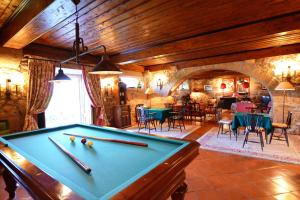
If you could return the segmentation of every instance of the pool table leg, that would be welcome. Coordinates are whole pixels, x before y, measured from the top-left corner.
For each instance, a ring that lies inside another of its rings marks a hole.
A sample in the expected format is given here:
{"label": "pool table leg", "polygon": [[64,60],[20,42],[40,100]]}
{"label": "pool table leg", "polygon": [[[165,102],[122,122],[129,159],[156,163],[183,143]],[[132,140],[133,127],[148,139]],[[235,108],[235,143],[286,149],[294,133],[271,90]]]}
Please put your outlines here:
{"label": "pool table leg", "polygon": [[172,200],[183,200],[186,192],[187,192],[187,185],[184,181],[176,190],[171,196]]}
{"label": "pool table leg", "polygon": [[4,166],[4,170],[2,176],[3,174],[3,178],[5,182],[6,186],[5,190],[9,193],[9,199],[13,199],[15,197],[15,193],[17,186],[16,180],[14,178],[6,168]]}

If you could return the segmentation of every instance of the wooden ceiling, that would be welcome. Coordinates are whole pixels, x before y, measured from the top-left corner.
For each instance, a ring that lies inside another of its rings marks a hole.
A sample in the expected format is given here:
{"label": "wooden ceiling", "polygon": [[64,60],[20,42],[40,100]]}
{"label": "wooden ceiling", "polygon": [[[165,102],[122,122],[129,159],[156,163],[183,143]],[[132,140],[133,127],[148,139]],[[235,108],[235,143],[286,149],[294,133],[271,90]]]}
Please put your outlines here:
{"label": "wooden ceiling", "polygon": [[3,27],[4,23],[8,21],[17,8],[21,3],[22,0],[1,0],[0,7],[0,28]]}
{"label": "wooden ceiling", "polygon": [[[156,70],[175,66],[181,68],[228,62],[300,52],[300,0],[180,0],[81,0],[79,7],[79,14],[80,34],[86,44],[90,49],[100,44],[105,45],[113,61],[126,67],[133,66],[142,66],[150,70]],[[30,48],[33,42],[36,47],[40,45],[63,49],[71,50],[74,39],[75,7],[70,0],[42,0],[38,1],[26,0],[29,6],[18,13],[19,21],[13,20],[0,30],[0,42],[4,47],[17,48]],[[18,2],[14,1],[3,0],[0,4],[0,9],[10,2]],[[95,57],[101,55],[102,51],[92,53]]]}

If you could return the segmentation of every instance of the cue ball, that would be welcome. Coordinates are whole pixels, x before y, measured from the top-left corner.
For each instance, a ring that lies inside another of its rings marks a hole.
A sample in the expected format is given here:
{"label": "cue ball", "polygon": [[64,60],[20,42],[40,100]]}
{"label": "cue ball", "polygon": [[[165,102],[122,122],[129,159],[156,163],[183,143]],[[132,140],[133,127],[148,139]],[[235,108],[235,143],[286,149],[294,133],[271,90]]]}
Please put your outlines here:
{"label": "cue ball", "polygon": [[83,138],[81,141],[82,144],[85,144],[86,142],[86,138]]}
{"label": "cue ball", "polygon": [[70,136],[70,139],[72,142],[75,141],[75,136]]}
{"label": "cue ball", "polygon": [[93,142],[92,141],[88,141],[87,145],[90,147],[94,146],[93,145]]}

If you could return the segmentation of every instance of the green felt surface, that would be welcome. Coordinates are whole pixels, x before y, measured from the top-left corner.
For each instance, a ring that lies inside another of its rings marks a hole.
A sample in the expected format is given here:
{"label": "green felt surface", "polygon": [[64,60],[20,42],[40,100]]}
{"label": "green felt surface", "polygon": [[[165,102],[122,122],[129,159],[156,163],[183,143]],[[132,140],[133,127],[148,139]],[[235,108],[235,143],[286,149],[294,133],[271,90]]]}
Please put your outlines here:
{"label": "green felt surface", "polygon": [[[56,179],[69,187],[75,192],[86,199],[108,199],[118,192],[125,188],[130,184],[173,155],[189,143],[187,142],[145,135],[140,135],[120,130],[116,130],[108,128],[101,128],[93,126],[75,125],[71,125],[62,127],[49,129],[43,129],[36,131],[20,133],[1,137],[1,141],[7,144],[33,163]],[[72,133],[102,137],[141,142],[148,143],[148,148],[129,145],[102,141],[92,140],[94,144],[92,149],[80,143],[80,138],[76,138],[74,143],[70,142],[69,137],[62,133]],[[49,136],[61,144],[78,158],[89,166],[93,170],[89,176],[80,168],[48,139]]]}
{"label": "green felt surface", "polygon": [[173,110],[170,108],[153,108],[149,109],[145,109],[151,113],[155,113],[155,114],[154,118],[160,122],[160,123],[164,123],[167,117],[169,117],[169,113]]}
{"label": "green felt surface", "polygon": [[[237,130],[237,128],[246,126],[245,118],[243,117],[248,113],[238,112],[234,114],[234,117],[232,123],[232,130]],[[269,115],[265,113],[261,113],[259,114],[263,115],[263,120],[261,124],[262,126],[262,128],[264,128],[267,134],[271,133],[272,129],[272,124],[271,119]]]}

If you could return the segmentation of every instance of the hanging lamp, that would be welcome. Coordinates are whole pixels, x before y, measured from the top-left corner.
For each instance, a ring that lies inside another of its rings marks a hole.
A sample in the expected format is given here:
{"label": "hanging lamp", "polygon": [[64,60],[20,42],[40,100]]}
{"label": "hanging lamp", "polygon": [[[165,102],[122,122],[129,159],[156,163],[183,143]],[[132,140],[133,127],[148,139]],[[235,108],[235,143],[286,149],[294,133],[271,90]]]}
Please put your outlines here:
{"label": "hanging lamp", "polygon": [[[110,61],[106,51],[106,47],[103,45],[99,45],[92,49],[88,50],[88,47],[84,45],[83,37],[82,39],[80,36],[80,32],[78,20],[79,16],[78,9],[77,5],[80,3],[80,0],[72,0],[75,6],[76,10],[75,14],[76,18],[75,29],[75,39],[73,43],[73,57],[71,57],[65,60],[60,62],[60,64],[64,64],[69,62],[73,60],[75,60],[76,63],[80,65],[86,65],[80,62],[80,57],[100,49],[101,48],[105,49],[104,50],[104,54],[101,59],[101,60],[90,73],[93,74],[120,74],[122,73],[117,65],[113,63]],[[63,71],[60,66],[59,72],[51,82],[59,81],[64,80],[72,80],[64,74]],[[55,80],[58,79],[60,80]]]}
{"label": "hanging lamp", "polygon": [[59,65],[59,70],[57,74],[54,78],[55,79],[48,81],[51,82],[57,82],[68,81],[72,80],[66,75],[65,75],[61,67],[61,65]]}
{"label": "hanging lamp", "polygon": [[102,57],[100,61],[91,72],[88,73],[92,74],[107,75],[109,74],[112,75],[122,74],[122,71],[120,71],[119,67],[115,64],[110,61],[106,51],[106,47],[104,45],[103,47],[104,51],[104,55]]}

